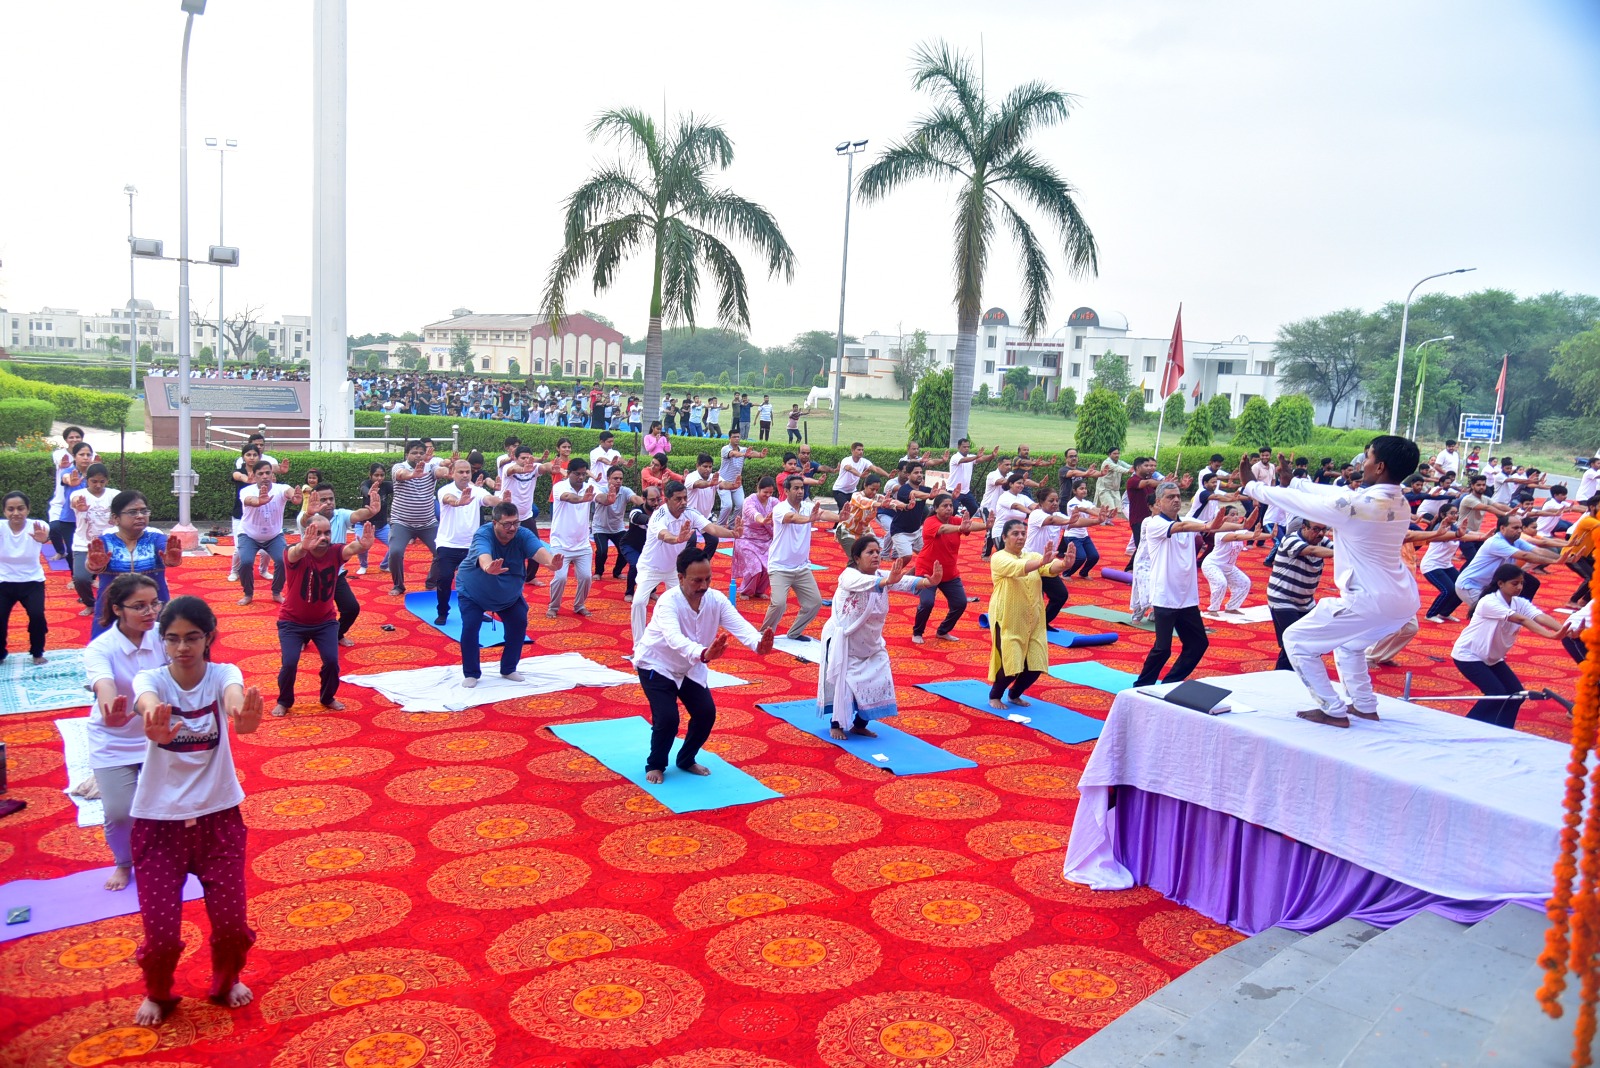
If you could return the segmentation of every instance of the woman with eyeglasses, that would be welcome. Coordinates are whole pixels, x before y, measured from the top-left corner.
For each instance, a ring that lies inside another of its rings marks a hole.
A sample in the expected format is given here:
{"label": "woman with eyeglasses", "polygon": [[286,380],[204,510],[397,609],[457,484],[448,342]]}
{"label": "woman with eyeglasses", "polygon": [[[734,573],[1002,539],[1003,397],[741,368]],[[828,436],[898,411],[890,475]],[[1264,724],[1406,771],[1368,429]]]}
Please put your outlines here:
{"label": "woman with eyeglasses", "polygon": [[4,524],[0,524],[0,661],[6,660],[9,623],[13,607],[20,604],[26,612],[30,651],[34,665],[46,664],[44,649],[48,628],[45,616],[45,576],[41,558],[41,546],[51,542],[51,530],[45,523],[29,519],[30,501],[21,491],[12,491],[3,497]]}
{"label": "woman with eyeglasses", "polygon": [[133,679],[141,672],[163,668],[167,659],[154,630],[162,603],[156,581],[146,574],[128,573],[117,576],[108,587],[102,600],[101,634],[90,642],[83,655],[87,682],[95,697],[89,709],[87,728],[91,766],[105,810],[104,836],[116,864],[104,885],[106,890],[117,891],[127,887],[132,867],[130,836],[133,824],[130,809],[147,747],[142,720],[133,713]]}
{"label": "woman with eyeglasses", "polygon": [[98,638],[110,625],[102,608],[109,586],[118,574],[135,573],[148,574],[156,582],[160,600],[164,603],[170,600],[164,570],[181,565],[182,547],[163,533],[149,529],[150,507],[144,494],[136,489],[118,493],[111,503],[111,515],[114,527],[89,546],[86,565],[89,572],[100,576],[91,638]]}

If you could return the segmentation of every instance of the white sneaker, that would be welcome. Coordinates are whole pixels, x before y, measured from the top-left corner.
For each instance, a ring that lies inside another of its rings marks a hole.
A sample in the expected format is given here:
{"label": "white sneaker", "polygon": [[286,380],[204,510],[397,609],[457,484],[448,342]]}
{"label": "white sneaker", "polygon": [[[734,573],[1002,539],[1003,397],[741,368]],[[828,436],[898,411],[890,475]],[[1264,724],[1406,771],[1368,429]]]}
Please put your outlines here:
{"label": "white sneaker", "polygon": [[232,582],[239,582],[239,577],[237,571],[230,570],[225,581]]}
{"label": "white sneaker", "polygon": [[359,566],[357,572],[357,576],[365,576],[368,572],[368,568],[365,566]]}

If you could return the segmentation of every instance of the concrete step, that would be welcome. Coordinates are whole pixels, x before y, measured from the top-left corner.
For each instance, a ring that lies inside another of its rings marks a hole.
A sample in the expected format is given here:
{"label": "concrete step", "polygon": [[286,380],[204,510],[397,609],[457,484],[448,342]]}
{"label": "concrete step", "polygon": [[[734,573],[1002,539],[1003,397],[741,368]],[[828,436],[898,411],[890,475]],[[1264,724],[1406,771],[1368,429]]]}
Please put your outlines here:
{"label": "concrete step", "polygon": [[1470,928],[1425,911],[1386,931],[1346,919],[1308,937],[1275,928],[1231,947],[1174,981],[1069,1053],[1056,1068],[1123,1068],[1128,1065],[1251,1068],[1390,1068],[1394,1066],[1561,1068],[1571,1062],[1577,992],[1570,988],[1562,999],[1567,1012],[1559,1021],[1545,1017],[1533,995],[1543,977],[1534,959],[1542,949],[1546,921],[1541,913],[1511,905]]}

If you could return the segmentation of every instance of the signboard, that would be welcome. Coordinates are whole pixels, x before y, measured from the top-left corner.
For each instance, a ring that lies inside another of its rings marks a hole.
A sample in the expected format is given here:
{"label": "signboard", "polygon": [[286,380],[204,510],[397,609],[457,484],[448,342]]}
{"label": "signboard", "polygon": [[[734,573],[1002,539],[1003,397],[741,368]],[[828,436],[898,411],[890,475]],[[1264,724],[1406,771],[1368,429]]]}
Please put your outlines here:
{"label": "signboard", "polygon": [[982,318],[982,324],[986,326],[1009,326],[1009,318],[1006,312],[998,306],[985,312]]}
{"label": "signboard", "polygon": [[[190,382],[190,403],[192,412],[233,413],[241,412],[304,415],[306,409],[295,386],[251,381],[221,382]],[[162,380],[161,384],[168,407],[175,412],[179,405],[179,381],[175,378]]]}
{"label": "signboard", "polygon": [[1079,307],[1072,312],[1068,320],[1068,326],[1073,328],[1086,327],[1099,327],[1099,318],[1094,309],[1087,307]]}
{"label": "signboard", "polygon": [[1460,426],[1458,438],[1464,441],[1472,441],[1496,444],[1502,440],[1503,422],[1503,415],[1477,415],[1463,414],[1460,418]]}

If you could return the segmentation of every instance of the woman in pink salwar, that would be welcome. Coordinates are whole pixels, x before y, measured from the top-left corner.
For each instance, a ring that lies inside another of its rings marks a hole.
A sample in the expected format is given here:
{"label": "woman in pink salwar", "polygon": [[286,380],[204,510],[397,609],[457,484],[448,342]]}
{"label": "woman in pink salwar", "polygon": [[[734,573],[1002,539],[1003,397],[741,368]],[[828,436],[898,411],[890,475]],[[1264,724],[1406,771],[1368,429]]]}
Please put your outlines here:
{"label": "woman in pink salwar", "polygon": [[774,498],[777,481],[771,476],[764,476],[759,480],[756,494],[745,500],[742,511],[743,524],[740,536],[734,541],[732,575],[739,593],[751,599],[762,599],[768,596],[770,587],[767,569],[769,547],[773,537],[772,513],[776,505]]}

